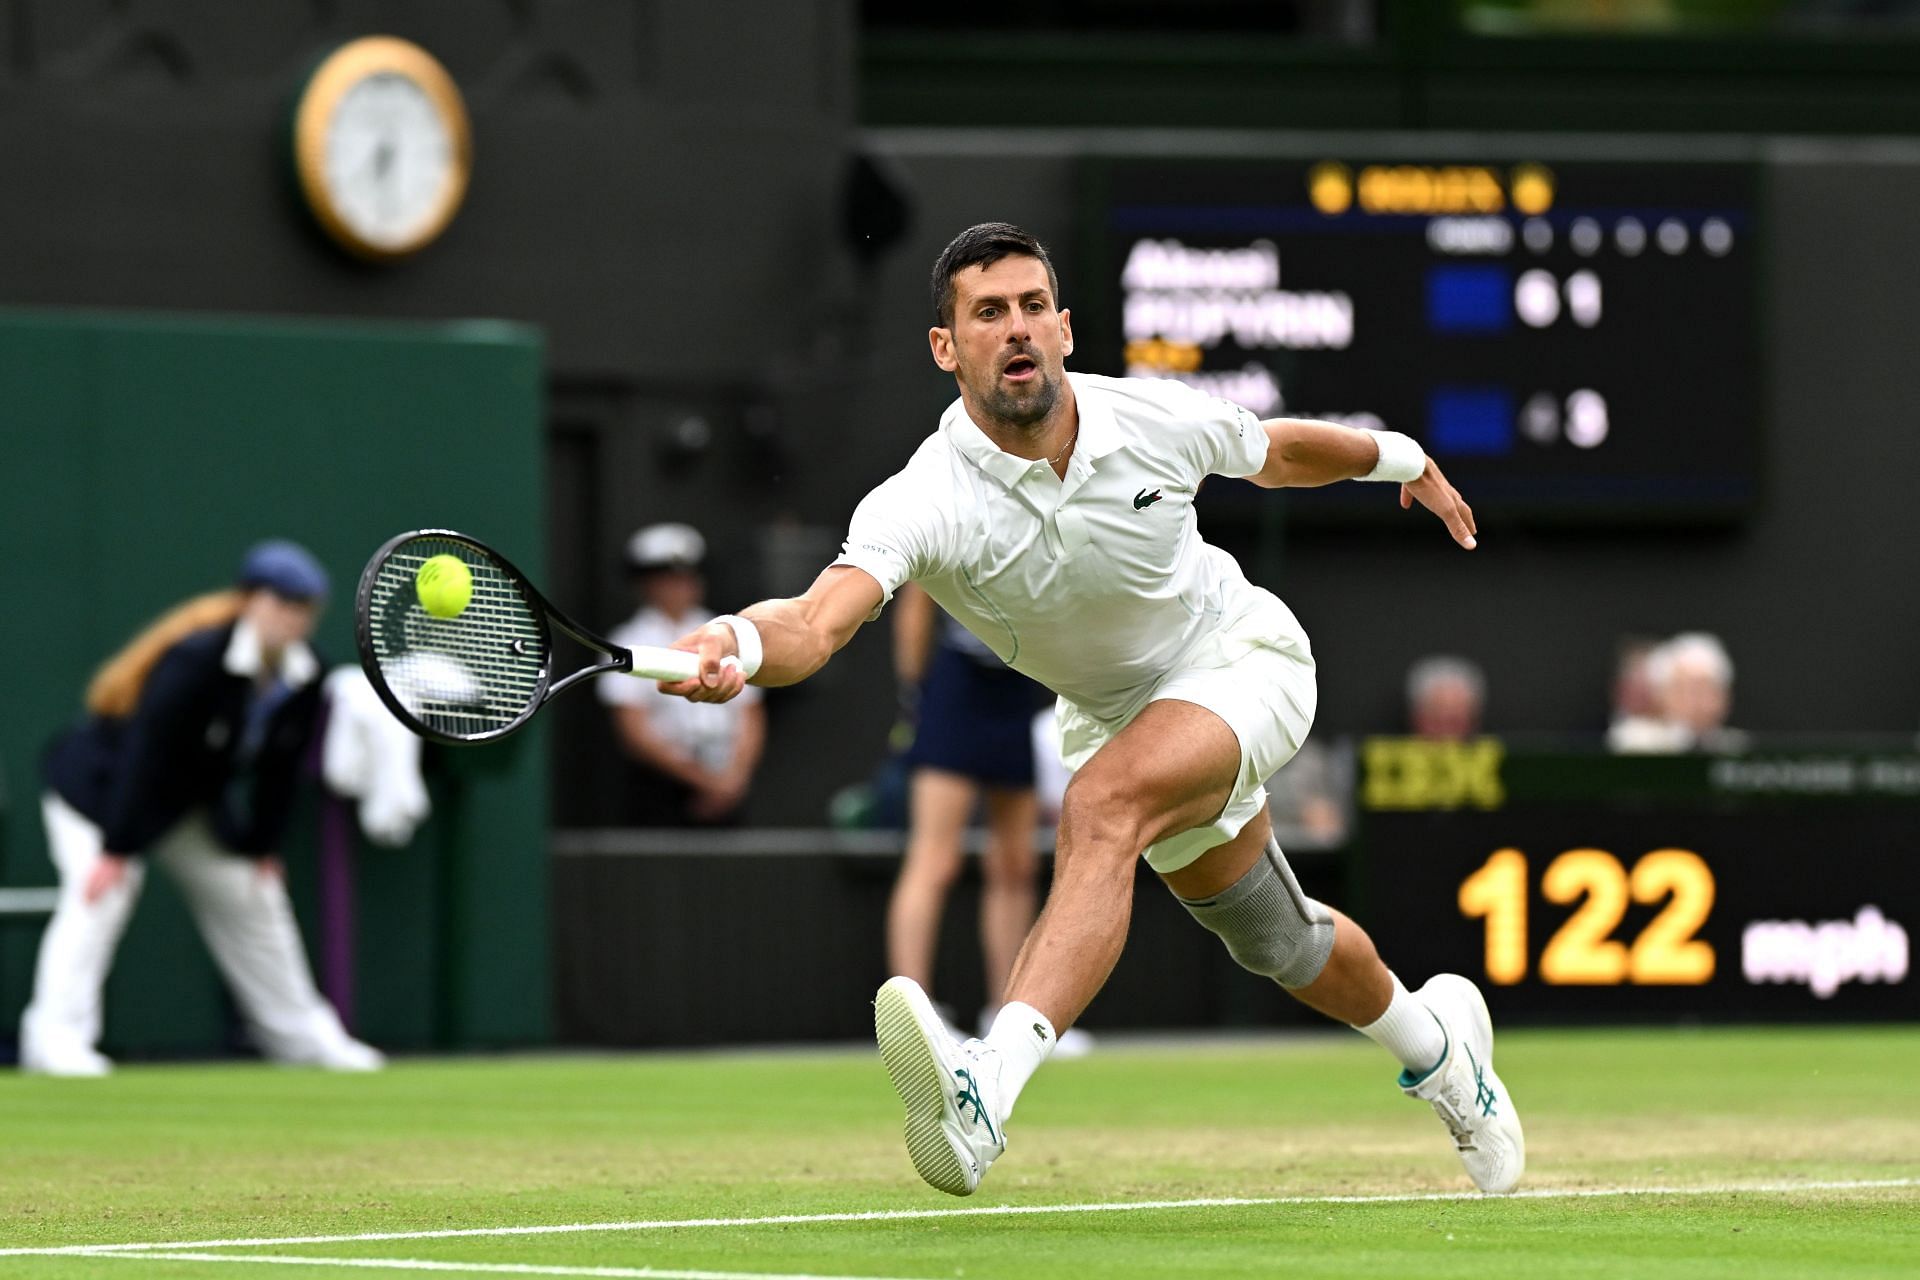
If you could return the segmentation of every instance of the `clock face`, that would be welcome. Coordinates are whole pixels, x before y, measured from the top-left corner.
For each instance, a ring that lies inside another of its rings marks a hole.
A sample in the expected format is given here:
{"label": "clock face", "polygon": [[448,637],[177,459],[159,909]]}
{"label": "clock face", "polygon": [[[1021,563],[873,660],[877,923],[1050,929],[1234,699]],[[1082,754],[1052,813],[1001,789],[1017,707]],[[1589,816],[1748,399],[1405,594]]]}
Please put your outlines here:
{"label": "clock face", "polygon": [[351,232],[372,246],[398,251],[411,247],[438,217],[456,169],[455,136],[426,90],[408,77],[389,71],[366,76],[348,89],[333,112],[325,140],[324,174],[339,216]]}
{"label": "clock face", "polygon": [[295,107],[292,140],[297,178],[308,205],[322,228],[343,247],[370,261],[394,261],[419,250],[443,232],[463,201],[471,166],[470,126],[458,89],[444,68],[419,46],[391,37],[377,36],[351,41],[324,59],[305,86]]}

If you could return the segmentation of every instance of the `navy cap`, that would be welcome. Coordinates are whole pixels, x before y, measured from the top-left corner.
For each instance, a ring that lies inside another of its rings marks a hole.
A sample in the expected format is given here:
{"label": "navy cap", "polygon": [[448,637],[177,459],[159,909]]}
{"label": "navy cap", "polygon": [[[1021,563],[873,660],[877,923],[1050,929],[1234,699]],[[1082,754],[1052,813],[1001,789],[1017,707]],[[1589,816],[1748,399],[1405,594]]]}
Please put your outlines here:
{"label": "navy cap", "polygon": [[265,588],[287,600],[302,601],[322,598],[328,593],[329,579],[325,570],[314,556],[304,548],[289,540],[278,539],[261,542],[249,549],[242,561],[237,582],[244,589]]}

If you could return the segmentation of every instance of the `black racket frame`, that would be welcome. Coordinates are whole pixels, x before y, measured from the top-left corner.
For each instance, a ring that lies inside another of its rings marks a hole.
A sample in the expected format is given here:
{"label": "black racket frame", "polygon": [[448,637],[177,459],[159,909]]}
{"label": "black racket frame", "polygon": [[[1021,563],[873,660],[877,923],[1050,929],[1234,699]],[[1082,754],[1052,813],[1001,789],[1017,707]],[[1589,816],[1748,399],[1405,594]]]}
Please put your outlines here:
{"label": "black racket frame", "polygon": [[[594,633],[551,603],[507,557],[473,535],[446,528],[428,528],[409,531],[392,537],[374,552],[361,574],[355,596],[355,633],[361,664],[381,701],[411,730],[427,740],[453,746],[477,745],[497,741],[521,729],[546,702],[574,685],[603,674],[630,672],[633,666],[632,652]],[[536,673],[536,687],[526,709],[512,722],[481,734],[453,735],[425,724],[405,708],[384,679],[372,645],[371,598],[380,569],[403,544],[418,538],[435,538],[465,544],[496,565],[526,598],[539,627],[543,646],[543,659]],[[556,629],[586,647],[606,655],[609,661],[592,663],[555,681],[552,677],[552,631]]]}

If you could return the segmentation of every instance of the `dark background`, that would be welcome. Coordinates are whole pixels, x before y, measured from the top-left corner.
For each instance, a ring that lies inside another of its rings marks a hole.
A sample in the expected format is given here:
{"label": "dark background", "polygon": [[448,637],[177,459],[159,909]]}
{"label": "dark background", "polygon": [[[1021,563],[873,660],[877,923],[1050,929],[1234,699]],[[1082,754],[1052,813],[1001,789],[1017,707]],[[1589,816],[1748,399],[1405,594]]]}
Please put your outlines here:
{"label": "dark background", "polygon": [[[614,559],[621,537],[645,519],[690,518],[715,542],[714,603],[797,590],[833,552],[852,502],[902,461],[953,392],[926,359],[925,268],[951,233],[989,217],[1024,223],[1055,246],[1069,306],[1085,288],[1078,187],[1087,156],[1457,154],[1463,130],[1591,131],[1565,145],[1653,156],[1733,138],[1763,163],[1760,357],[1743,374],[1757,391],[1764,491],[1751,519],[1727,529],[1529,531],[1492,524],[1470,558],[1415,516],[1399,529],[1274,532],[1218,522],[1207,530],[1289,600],[1311,632],[1321,661],[1323,730],[1397,728],[1401,672],[1422,652],[1457,650],[1488,668],[1491,729],[1589,731],[1602,726],[1615,636],[1703,627],[1723,634],[1739,668],[1735,722],[1754,731],[1911,731],[1920,715],[1908,553],[1920,538],[1909,386],[1920,270],[1910,233],[1920,200],[1920,147],[1895,135],[1920,125],[1920,55],[1896,39],[1472,40],[1435,17],[1443,7],[1386,3],[1358,35],[1307,6],[1273,27],[1067,30],[1075,15],[1043,13],[1016,34],[921,26],[899,7],[877,6],[866,29],[852,3],[322,3],[235,6],[206,0],[14,0],[0,4],[1,303],[390,318],[499,317],[539,325],[548,348],[548,512],[552,595],[587,621],[611,625],[629,611]],[[308,66],[336,43],[375,30],[415,38],[446,63],[466,93],[475,124],[476,176],[467,204],[441,242],[396,268],[354,264],[316,234],[294,199],[286,165],[286,109]],[[816,682],[772,699],[773,745],[749,814],[758,822],[817,823],[829,792],[871,770],[893,712],[883,628],[871,629]],[[555,708],[555,821],[586,826],[608,817],[600,713],[584,696]],[[842,198],[854,158],[867,154],[907,211],[907,232],[889,245],[887,197]]]}

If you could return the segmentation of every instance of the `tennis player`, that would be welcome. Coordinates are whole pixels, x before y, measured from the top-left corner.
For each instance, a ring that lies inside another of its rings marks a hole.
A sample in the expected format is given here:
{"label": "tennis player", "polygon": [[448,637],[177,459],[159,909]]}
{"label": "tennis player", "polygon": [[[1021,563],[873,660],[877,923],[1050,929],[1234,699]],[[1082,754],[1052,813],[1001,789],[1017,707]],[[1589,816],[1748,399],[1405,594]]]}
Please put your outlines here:
{"label": "tennis player", "polygon": [[744,685],[790,685],[815,672],[910,579],[1017,670],[1055,691],[1063,757],[1075,773],[1063,799],[1051,896],[1016,959],[1001,1011],[984,1039],[956,1042],[915,982],[891,978],[875,997],[878,1047],[906,1111],[907,1150],[927,1183],[955,1195],[970,1194],[1006,1145],[1006,1125],[1022,1088],[1106,981],[1127,937],[1136,857],[1143,855],[1184,907],[1248,970],[1273,979],[1310,1007],[1357,1028],[1401,1062],[1400,1088],[1436,1110],[1477,1188],[1509,1191],[1524,1170],[1523,1128],[1492,1062],[1492,1026],[1482,995],[1466,977],[1441,974],[1409,993],[1351,918],[1304,895],[1270,833],[1261,782],[1300,749],[1316,707],[1315,662],[1293,612],[1198,535],[1193,500],[1207,474],[1244,477],[1265,488],[1317,486],[1347,479],[1397,483],[1400,506],[1428,508],[1462,549],[1477,545],[1473,513],[1410,437],[1297,419],[1267,420],[1174,382],[1067,374],[1074,334],[1045,248],[1021,229],[996,222],[966,229],[942,252],[932,272],[932,359],[955,377],[960,396],[906,464],[857,506],[843,553],[800,598],[767,601],[713,621],[675,643],[701,655],[700,676],[660,687],[698,701],[726,701]]}

